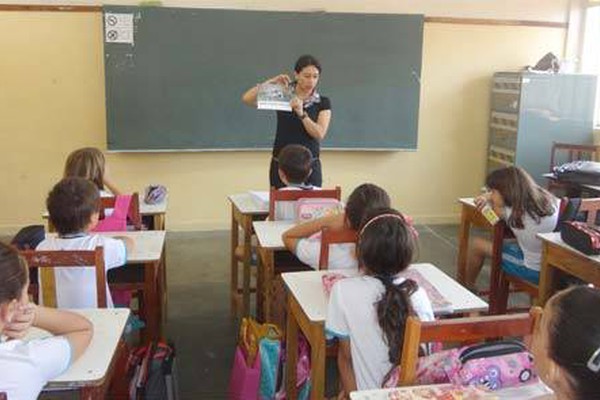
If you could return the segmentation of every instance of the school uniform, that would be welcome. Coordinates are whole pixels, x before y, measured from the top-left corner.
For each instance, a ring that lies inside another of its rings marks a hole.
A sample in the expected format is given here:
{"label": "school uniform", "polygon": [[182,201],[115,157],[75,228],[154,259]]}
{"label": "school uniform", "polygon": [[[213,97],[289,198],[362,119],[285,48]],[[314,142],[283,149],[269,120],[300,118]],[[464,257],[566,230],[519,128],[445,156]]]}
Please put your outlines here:
{"label": "school uniform", "polygon": [[[97,301],[95,267],[70,268],[54,268],[57,308],[97,308]],[[37,246],[36,250],[95,250],[97,246],[102,246],[104,254],[105,272],[126,264],[127,256],[125,243],[121,240],[95,234],[81,233],[83,234],[68,235],[61,237],[48,237]],[[107,284],[107,307],[113,307],[113,302]],[[42,305],[43,299],[43,284],[39,284],[39,298]]]}
{"label": "school uniform", "polygon": [[0,392],[6,392],[8,400],[35,400],[47,382],[64,373],[71,363],[71,346],[66,338],[59,336],[28,341],[18,340],[11,340],[0,343]]}
{"label": "school uniform", "polygon": [[[363,390],[381,388],[385,376],[393,366],[389,361],[388,354],[388,349],[383,332],[377,320],[376,304],[381,298],[385,291],[384,285],[376,278],[369,276],[347,278],[336,282],[332,289],[328,306],[328,312],[325,326],[327,334],[334,336],[342,340],[350,340],[352,362],[358,390]],[[410,300],[413,310],[422,321],[430,321],[434,320],[432,305],[424,290],[420,288],[410,296]],[[399,277],[394,280],[394,284],[400,284],[406,279]]]}
{"label": "school uniform", "polygon": [[[328,270],[358,269],[358,261],[356,257],[355,247],[355,243],[330,244],[328,266]],[[319,269],[320,254],[321,248],[321,233],[319,232],[309,237],[298,240],[294,253],[301,262],[315,269]]]}
{"label": "school uniform", "polygon": [[[503,243],[502,266],[503,270],[509,274],[518,276],[527,280],[535,284],[539,283],[539,275],[541,264],[542,243],[537,234],[553,232],[558,222],[560,206],[560,200],[553,196],[552,203],[554,211],[550,216],[542,217],[538,223],[527,213],[522,216],[524,228],[520,229],[511,227],[511,230],[515,236],[516,241]],[[505,207],[504,212],[505,220],[509,219],[513,210],[509,207]]]}

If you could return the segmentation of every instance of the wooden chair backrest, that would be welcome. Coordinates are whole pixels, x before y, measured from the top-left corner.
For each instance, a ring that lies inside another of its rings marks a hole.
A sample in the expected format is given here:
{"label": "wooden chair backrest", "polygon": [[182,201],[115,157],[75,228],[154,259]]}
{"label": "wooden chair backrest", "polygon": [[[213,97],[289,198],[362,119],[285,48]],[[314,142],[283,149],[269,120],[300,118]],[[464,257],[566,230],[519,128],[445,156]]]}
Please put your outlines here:
{"label": "wooden chair backrest", "polygon": [[502,337],[529,336],[533,333],[535,327],[541,317],[542,309],[534,306],[529,313],[479,317],[446,319],[429,322],[422,322],[416,317],[409,317],[405,326],[404,338],[400,370],[399,385],[405,385],[414,384],[416,377],[416,370],[420,344],[431,342],[463,342],[481,341],[485,339],[494,339]]}
{"label": "wooden chair backrest", "polygon": [[341,188],[337,186],[333,189],[298,190],[278,190],[272,187],[270,191],[269,204],[269,220],[274,221],[275,219],[275,204],[279,201],[296,201],[302,198],[332,198],[337,200],[341,200]]}
{"label": "wooden chair backrest", "polygon": [[46,251],[28,250],[19,252],[26,261],[30,269],[39,269],[38,280],[39,284],[44,284],[43,289],[44,305],[50,307],[57,307],[56,290],[53,267],[69,268],[74,267],[91,266],[95,266],[96,280],[97,304],[98,308],[107,308],[106,277],[104,261],[103,247],[96,247],[96,250],[82,251],[65,250],[51,251]]}
{"label": "wooden chair backrest", "polygon": [[600,211],[600,198],[582,198],[579,209],[580,212],[586,212],[586,222],[589,224],[595,225],[598,212]]}
{"label": "wooden chair backrest", "polygon": [[569,162],[582,160],[589,161],[600,161],[600,146],[592,145],[573,144],[554,142],[552,146],[550,161],[550,172],[552,172],[554,166]]}
{"label": "wooden chair backrest", "polygon": [[[135,230],[142,230],[142,220],[140,212],[139,194],[137,192],[133,192],[127,215],[128,219],[134,227]],[[108,197],[101,197],[101,218],[105,217],[104,216],[104,210],[114,208],[115,204],[116,196],[110,196]]]}
{"label": "wooden chair backrest", "polygon": [[325,228],[322,231],[319,264],[319,270],[328,269],[330,245],[344,243],[356,243],[358,239],[358,233],[354,230],[348,228],[341,230],[333,230]]}

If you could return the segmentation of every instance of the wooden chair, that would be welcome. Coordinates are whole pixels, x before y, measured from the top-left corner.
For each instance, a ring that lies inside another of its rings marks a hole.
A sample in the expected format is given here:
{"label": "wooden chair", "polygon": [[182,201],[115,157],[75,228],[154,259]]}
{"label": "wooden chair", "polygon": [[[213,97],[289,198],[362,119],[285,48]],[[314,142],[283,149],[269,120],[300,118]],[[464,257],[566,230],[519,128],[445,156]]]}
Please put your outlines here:
{"label": "wooden chair", "polygon": [[[68,268],[88,267],[95,266],[96,278],[97,304],[98,308],[107,308],[106,276],[104,260],[103,247],[98,247],[94,250],[84,251],[41,251],[31,250],[21,251],[20,253],[27,262],[30,269],[39,269],[39,281],[44,282],[43,293],[45,306],[52,307],[57,307],[56,289],[54,277],[54,267]],[[30,293],[36,301],[38,296],[37,285],[30,285],[29,290]]]}
{"label": "wooden chair", "polygon": [[275,219],[275,204],[279,201],[296,201],[302,198],[332,198],[337,200],[341,200],[341,188],[337,186],[333,189],[298,190],[278,190],[272,187],[270,191],[269,204],[269,220],[274,221]]}
{"label": "wooden chair", "polygon": [[[129,221],[135,230],[142,230],[142,220],[140,212],[139,194],[137,192],[133,192],[127,216]],[[114,195],[109,197],[101,197],[101,206],[100,215],[101,219],[104,218],[104,210],[114,208],[115,204],[116,197]]]}
{"label": "wooden chair", "polygon": [[[550,160],[549,172],[552,173],[555,166],[561,165],[565,163],[576,161],[600,161],[600,146],[594,145],[573,144],[553,142]],[[578,197],[581,193],[581,187],[567,182],[562,182],[555,179],[549,179],[547,187],[550,191],[564,190],[569,197]]]}
{"label": "wooden chair", "polygon": [[336,230],[326,229],[322,229],[321,244],[319,263],[319,270],[328,269],[329,259],[329,255],[330,245],[334,244],[347,243],[356,243],[358,239],[358,233],[351,229]]}
{"label": "wooden chair", "polygon": [[[500,265],[496,268],[499,275],[497,292],[490,295],[497,297],[491,302],[490,309],[492,313],[503,314],[507,312],[508,308],[508,298],[510,290],[510,286],[513,285],[515,291],[519,291],[526,292],[532,299],[536,299],[539,294],[539,286],[514,275],[505,274]],[[595,224],[597,216],[600,211],[600,198],[583,198],[580,203],[579,212],[585,214],[587,224]]]}
{"label": "wooden chair", "polygon": [[440,342],[467,343],[482,341],[486,339],[495,339],[503,337],[527,336],[531,335],[542,314],[542,309],[534,306],[529,313],[507,315],[475,317],[438,320],[430,322],[421,322],[418,318],[413,316],[409,317],[406,323],[400,368],[399,386],[410,385],[415,383],[420,343]]}

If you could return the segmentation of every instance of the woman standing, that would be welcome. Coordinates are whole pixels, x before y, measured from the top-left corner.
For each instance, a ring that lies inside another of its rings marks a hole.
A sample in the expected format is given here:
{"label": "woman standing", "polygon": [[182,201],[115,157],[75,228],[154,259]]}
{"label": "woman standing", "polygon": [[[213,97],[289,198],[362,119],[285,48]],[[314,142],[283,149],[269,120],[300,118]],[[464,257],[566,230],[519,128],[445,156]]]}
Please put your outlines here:
{"label": "woman standing", "polygon": [[[277,111],[277,127],[270,168],[270,186],[278,188],[285,186],[278,176],[277,156],[280,150],[288,144],[299,144],[309,148],[313,157],[312,172],[307,183],[318,187],[322,186],[322,173],[320,159],[320,142],[326,135],[331,118],[331,104],[329,98],[320,95],[316,89],[321,73],[321,65],[317,59],[309,55],[303,55],[297,61],[294,68],[295,74],[293,83],[288,75],[281,74],[267,80],[262,84],[279,84],[285,86],[292,85],[294,96],[290,103],[292,111]],[[246,91],[242,97],[243,103],[256,107],[259,84]]]}

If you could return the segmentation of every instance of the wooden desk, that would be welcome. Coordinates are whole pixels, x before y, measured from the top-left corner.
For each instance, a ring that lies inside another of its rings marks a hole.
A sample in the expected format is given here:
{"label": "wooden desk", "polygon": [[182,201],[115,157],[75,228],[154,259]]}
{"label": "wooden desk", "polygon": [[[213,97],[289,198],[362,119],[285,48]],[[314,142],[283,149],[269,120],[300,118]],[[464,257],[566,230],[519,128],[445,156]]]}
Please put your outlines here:
{"label": "wooden desk", "polygon": [[553,233],[539,234],[536,236],[542,240],[542,260],[541,264],[538,301],[539,305],[543,306],[556,290],[556,269],[566,272],[596,286],[600,286],[600,256],[589,256],[582,253],[562,241],[559,232],[551,232]]}
{"label": "wooden desk", "polygon": [[[144,308],[144,314],[142,317],[146,323],[145,333],[144,335],[147,340],[159,338],[161,336],[162,328],[163,309],[166,307],[167,293],[166,276],[165,253],[164,249],[165,245],[166,231],[128,231],[126,232],[108,232],[96,233],[100,235],[112,237],[130,237],[134,242],[134,248],[127,252],[127,264],[139,264],[144,266],[143,298]],[[50,233],[48,236],[56,235],[56,233]]]}
{"label": "wooden desk", "polygon": [[[252,223],[256,220],[265,219],[268,214],[268,205],[258,201],[255,197],[248,193],[244,193],[227,196],[231,203],[232,214],[231,225],[231,270],[230,283],[231,311],[232,315],[237,315],[240,309],[244,317],[250,315],[250,273],[251,251],[251,239],[253,231]],[[241,226],[243,234],[243,253],[242,260],[243,270],[242,285],[240,289],[239,285],[239,261],[235,253],[235,251],[239,244],[239,230]]]}
{"label": "wooden desk", "polygon": [[476,209],[473,198],[460,198],[459,202],[461,205],[461,220],[459,230],[459,244],[457,262],[457,281],[462,284],[465,282],[469,244],[470,230],[472,226],[479,227],[491,231],[492,235],[493,253],[491,263],[489,296],[490,304],[490,313],[496,313],[497,307],[497,299],[495,295],[498,291],[500,279],[500,272],[502,257],[502,244],[506,225],[501,221],[492,226],[483,215]]}
{"label": "wooden desk", "polygon": [[274,252],[277,250],[286,250],[282,238],[282,234],[296,224],[294,221],[255,221],[253,225],[258,241],[259,246],[258,250],[259,254],[258,277],[257,282],[257,316],[260,321],[272,321],[271,308],[271,300],[274,294],[273,287],[273,283],[275,276],[274,267]]}
{"label": "wooden desk", "polygon": [[[286,333],[287,353],[286,371],[288,394],[288,399],[295,399],[297,395],[295,386],[298,328],[302,331],[311,346],[311,399],[324,399],[325,361],[325,339],[324,326],[327,315],[327,309],[328,299],[323,288],[322,276],[329,271],[309,271],[305,272],[283,273],[282,277],[287,289],[287,322]],[[486,303],[455,281],[432,264],[413,264],[410,268],[415,269],[437,289],[446,299],[451,301],[454,313],[469,313],[487,311],[488,307]],[[433,309],[436,315],[447,313],[447,308],[440,310]],[[358,275],[358,271],[348,272],[335,271],[339,273],[344,273],[348,275]]]}
{"label": "wooden desk", "polygon": [[[168,203],[168,197],[163,202],[153,205],[147,204],[140,198],[140,213],[141,217],[148,216],[152,217],[153,221],[153,230],[165,230],[166,222],[166,215]],[[49,220],[49,215],[48,210],[42,213],[42,218],[48,222],[48,232],[54,232],[55,230]]]}
{"label": "wooden desk", "polygon": [[[400,394],[409,395],[423,395],[422,399],[435,398],[433,397],[425,397],[435,394],[441,396],[436,398],[451,398],[443,396],[448,392],[441,390],[454,387],[448,383],[442,385],[431,385],[404,387],[391,389],[382,389],[361,391],[357,391],[350,393],[350,400],[386,400],[399,398]],[[495,391],[481,394],[477,391],[477,399],[503,400],[528,400],[552,393],[543,383],[539,382],[518,387],[502,389]],[[463,398],[459,393],[456,393],[456,398]]]}
{"label": "wooden desk", "polygon": [[[105,398],[107,390],[115,370],[115,362],[118,358],[117,353],[125,350],[121,338],[130,313],[129,309],[119,308],[121,309],[81,309],[72,311],[85,315],[94,325],[94,333],[90,344],[81,357],[66,370],[63,374],[48,382],[43,391],[66,390],[78,390],[80,399],[96,399]],[[24,340],[29,340],[51,336],[48,332],[33,327]]]}

